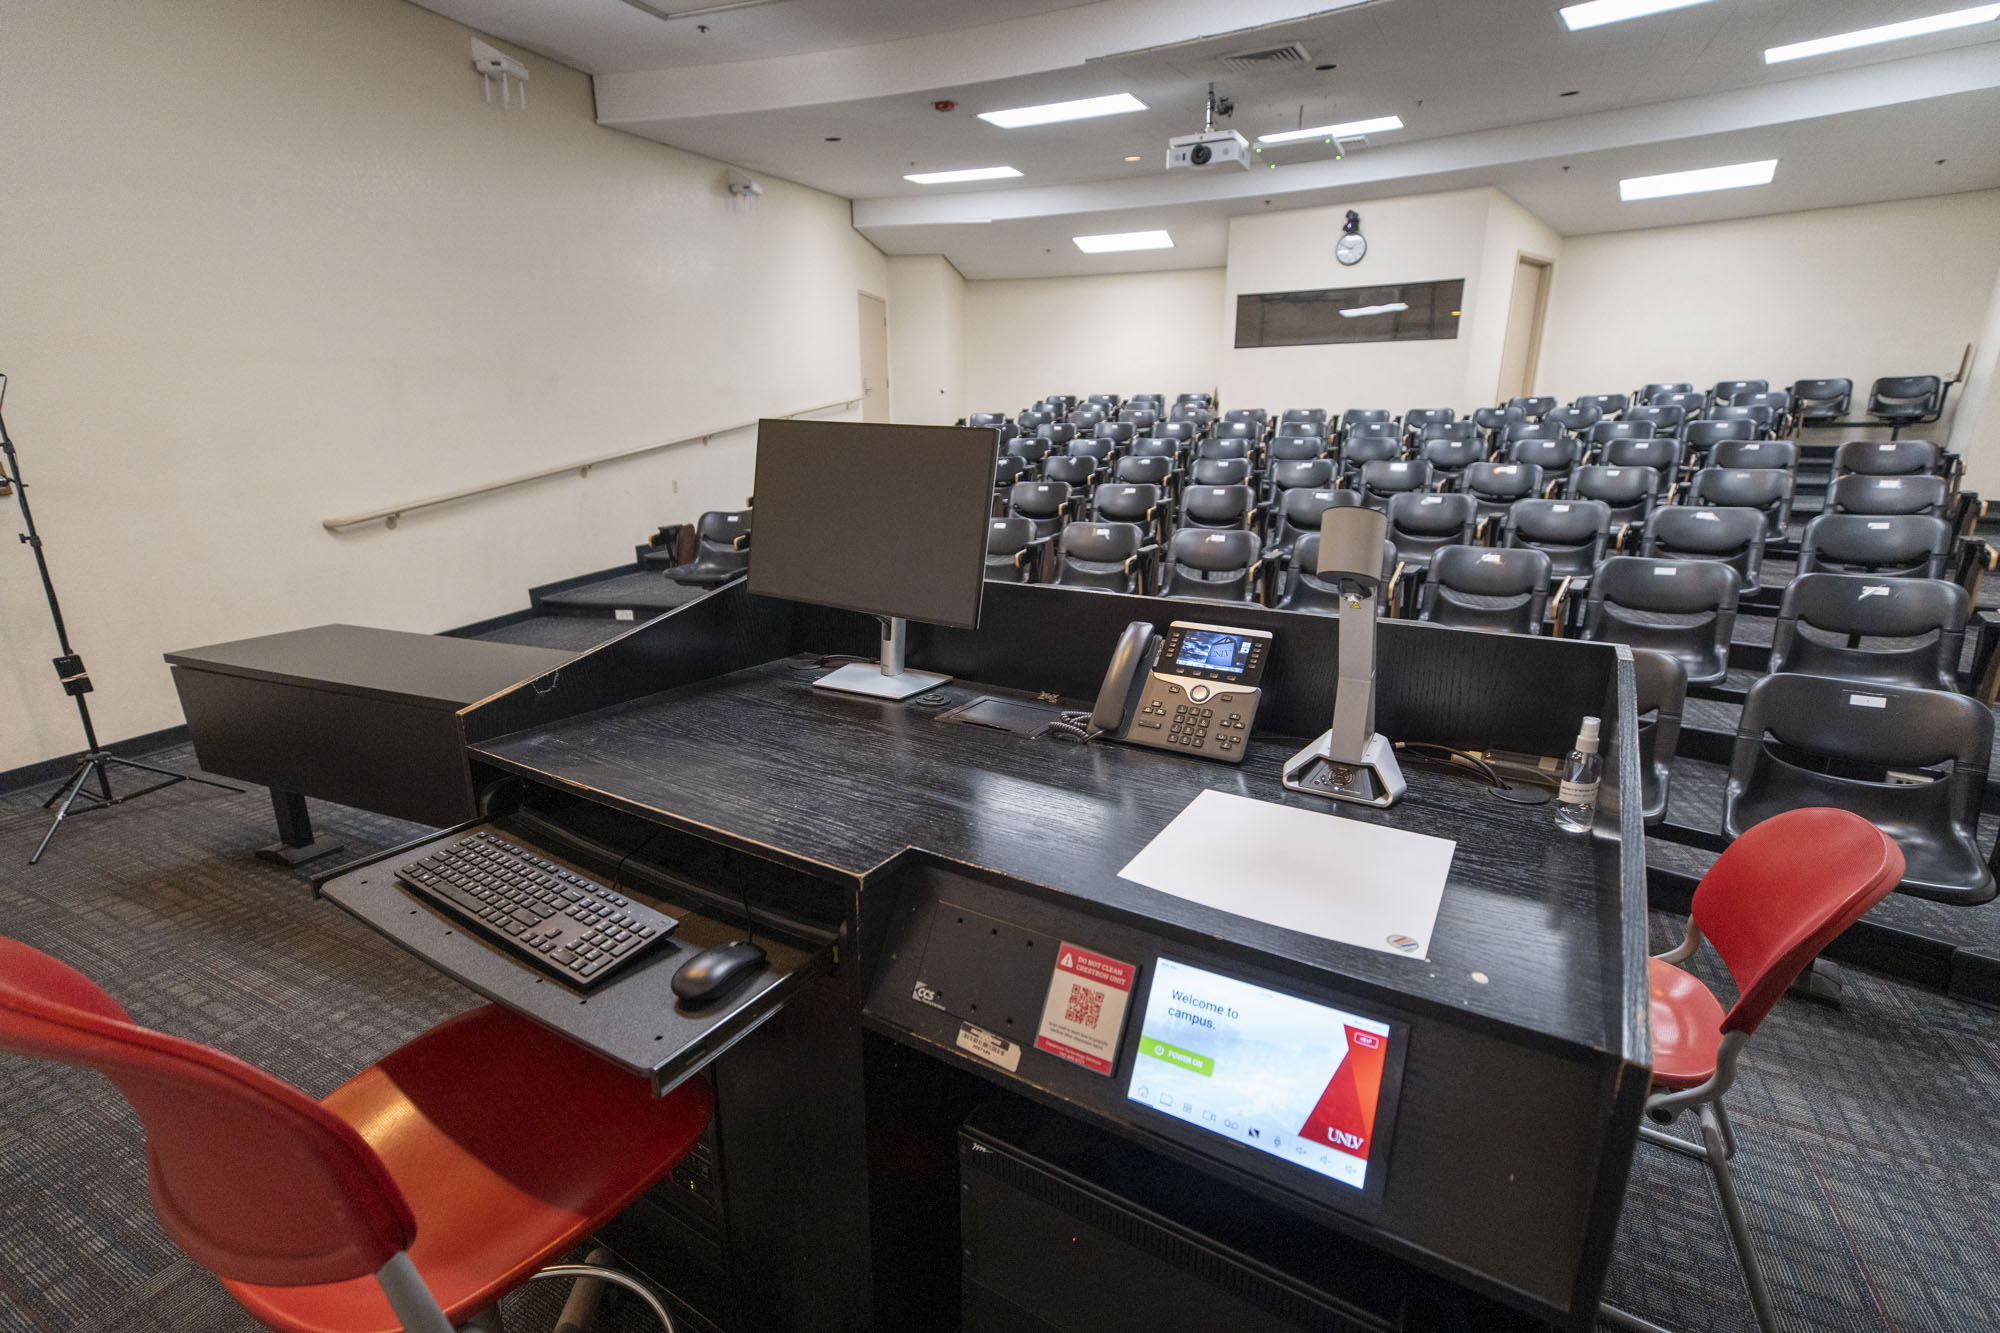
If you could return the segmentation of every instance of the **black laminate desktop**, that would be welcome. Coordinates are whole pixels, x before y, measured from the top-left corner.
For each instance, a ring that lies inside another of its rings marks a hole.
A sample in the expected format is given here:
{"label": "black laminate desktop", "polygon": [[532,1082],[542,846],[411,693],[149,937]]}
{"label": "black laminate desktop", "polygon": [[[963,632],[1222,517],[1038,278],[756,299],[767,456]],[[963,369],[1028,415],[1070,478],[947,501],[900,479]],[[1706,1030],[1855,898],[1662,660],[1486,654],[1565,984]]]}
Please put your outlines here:
{"label": "black laminate desktop", "polygon": [[[1558,834],[1549,808],[1500,803],[1467,777],[1412,768],[1408,799],[1379,812],[1282,792],[1278,771],[1304,731],[1329,711],[1336,621],[1251,608],[1202,607],[1202,618],[1274,631],[1272,699],[1240,768],[1099,742],[1088,747],[937,720],[978,693],[1086,695],[1126,618],[1186,615],[1187,605],[1079,591],[992,586],[980,631],[918,631],[912,664],[961,673],[935,702],[899,705],[814,691],[818,654],[862,650],[874,622],[724,590],[579,659],[549,689],[513,691],[463,715],[476,780],[506,784],[532,835],[603,876],[616,864],[660,873],[660,899],[785,930],[835,971],[795,983],[792,1002],[713,1064],[726,1205],[719,1222],[744,1292],[717,1298],[723,1326],[897,1327],[949,1313],[957,1256],[950,1142],[969,1105],[997,1094],[1085,1130],[1127,1138],[1192,1182],[1207,1175],[1399,1268],[1551,1323],[1587,1328],[1607,1261],[1646,1080],[1642,835],[1616,793],[1636,783],[1629,656],[1609,646],[1515,640],[1412,625],[1383,626],[1382,727],[1399,738],[1542,753],[1586,711],[1609,718],[1606,802],[1593,838]],[[944,903],[977,903],[996,920],[1150,961],[1162,953],[1261,983],[1375,1005],[1412,1023],[1403,1094],[1382,1205],[1363,1210],[1152,1130],[1109,1093],[1113,1080],[1031,1053],[1011,1075],[954,1048],[958,1016],[909,1003],[910,924]],[[1459,847],[1426,962],[1347,946],[1225,914],[1119,879],[1118,869],[1207,788],[1455,839]],[[357,912],[416,952],[447,962],[382,911]],[[476,976],[450,969],[503,1002],[519,1002],[512,973]],[[694,1063],[665,1048],[655,1076],[669,1083]],[[629,1256],[673,1286],[672,1255]],[[346,876],[325,891],[352,911],[362,906]],[[540,1020],[590,1041],[545,1009]]]}
{"label": "black laminate desktop", "polygon": [[[945,687],[939,706],[888,705],[813,689],[813,660],[795,657],[474,746],[481,760],[794,868],[865,889],[895,872],[898,859],[913,851],[1284,957],[1398,997],[1460,1008],[1484,1020],[1531,1029],[1554,1041],[1615,1052],[1621,1040],[1619,846],[1554,831],[1551,806],[1521,807],[1482,796],[1478,782],[1413,769],[1410,797],[1382,812],[1282,790],[1279,771],[1297,743],[1257,738],[1241,766],[1202,762],[1159,751],[1099,743],[1085,746],[938,721],[938,713],[992,691],[967,682]],[[1119,878],[1118,872],[1194,798],[1207,788],[1457,840],[1458,848],[1427,965],[1222,914]],[[1565,949],[1565,966],[1552,968],[1536,948],[1554,939]]]}

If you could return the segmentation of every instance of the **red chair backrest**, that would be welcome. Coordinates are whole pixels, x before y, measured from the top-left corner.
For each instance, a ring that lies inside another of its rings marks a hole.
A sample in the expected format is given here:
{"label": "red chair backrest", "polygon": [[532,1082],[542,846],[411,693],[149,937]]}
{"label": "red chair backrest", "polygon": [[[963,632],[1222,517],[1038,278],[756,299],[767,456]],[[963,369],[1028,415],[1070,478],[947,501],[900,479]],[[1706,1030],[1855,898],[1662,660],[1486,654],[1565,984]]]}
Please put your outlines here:
{"label": "red chair backrest", "polygon": [[1692,916],[1731,972],[1740,996],[1723,1020],[1722,1031],[1753,1031],[1804,967],[1834,938],[1894,889],[1904,875],[1904,855],[1894,840],[1859,815],[1840,809],[1817,807],[1786,811],[1752,827],[1730,844],[1704,877],[1693,895]]}
{"label": "red chair backrest", "polygon": [[379,1158],[357,1132],[294,1087],[228,1054],[135,1025],[111,998],[74,969],[17,941],[0,936],[0,1050],[96,1069],[112,1079],[145,1125],[149,1182],[156,1213],[167,1232],[195,1261],[222,1277],[265,1285],[309,1285],[372,1274],[414,1239],[415,1217]]}

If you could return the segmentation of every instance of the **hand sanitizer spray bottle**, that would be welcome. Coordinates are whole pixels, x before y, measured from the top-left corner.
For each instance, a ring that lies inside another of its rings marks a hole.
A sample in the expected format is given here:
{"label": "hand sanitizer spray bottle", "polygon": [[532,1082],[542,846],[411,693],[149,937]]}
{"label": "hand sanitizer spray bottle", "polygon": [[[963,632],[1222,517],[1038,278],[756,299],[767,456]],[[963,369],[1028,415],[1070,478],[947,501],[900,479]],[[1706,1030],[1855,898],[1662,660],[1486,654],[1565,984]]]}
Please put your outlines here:
{"label": "hand sanitizer spray bottle", "polygon": [[1587,832],[1592,828],[1597,801],[1602,760],[1598,752],[1600,721],[1597,717],[1584,717],[1573,749],[1562,764],[1556,811],[1556,822],[1559,828],[1572,832]]}

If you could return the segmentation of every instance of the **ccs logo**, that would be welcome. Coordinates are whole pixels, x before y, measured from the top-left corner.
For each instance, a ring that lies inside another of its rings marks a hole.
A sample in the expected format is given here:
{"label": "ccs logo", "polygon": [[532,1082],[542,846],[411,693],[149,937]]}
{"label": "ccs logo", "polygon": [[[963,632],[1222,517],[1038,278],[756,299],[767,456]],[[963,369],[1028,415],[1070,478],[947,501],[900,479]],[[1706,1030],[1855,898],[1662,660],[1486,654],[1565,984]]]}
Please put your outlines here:
{"label": "ccs logo", "polygon": [[937,993],[925,984],[919,982],[913,987],[912,998],[919,1002],[935,1006],[939,1003]]}

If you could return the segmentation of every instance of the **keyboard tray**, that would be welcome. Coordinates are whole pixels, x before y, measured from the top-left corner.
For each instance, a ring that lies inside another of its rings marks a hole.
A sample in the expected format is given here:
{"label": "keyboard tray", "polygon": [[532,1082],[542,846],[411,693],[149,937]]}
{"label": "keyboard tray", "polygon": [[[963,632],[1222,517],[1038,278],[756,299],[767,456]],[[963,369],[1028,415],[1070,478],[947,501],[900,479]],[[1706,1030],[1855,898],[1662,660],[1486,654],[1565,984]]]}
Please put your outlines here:
{"label": "keyboard tray", "polygon": [[573,871],[602,880],[603,873],[567,860],[509,828],[481,821],[387,851],[345,868],[319,883],[318,893],[400,947],[487,998],[532,1019],[614,1063],[651,1079],[656,1095],[662,1095],[785,1007],[810,977],[833,969],[833,943],[811,950],[759,932],[756,939],[769,955],[764,972],[710,1010],[690,1011],[669,989],[673,973],[695,952],[743,937],[742,926],[626,889],[633,898],[680,919],[666,947],[635,962],[586,994],[538,973],[438,909],[428,907],[397,882],[395,868],[477,832],[491,832]]}

